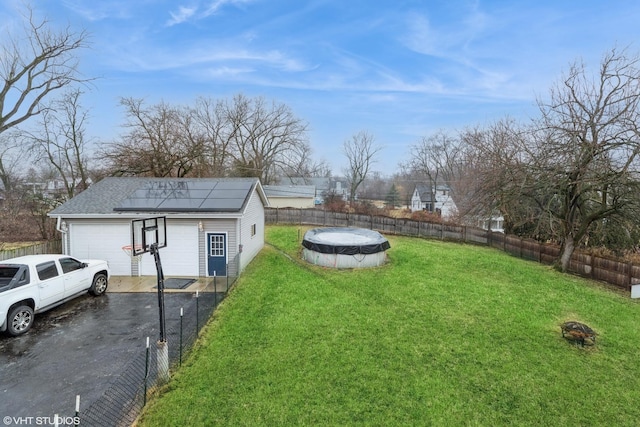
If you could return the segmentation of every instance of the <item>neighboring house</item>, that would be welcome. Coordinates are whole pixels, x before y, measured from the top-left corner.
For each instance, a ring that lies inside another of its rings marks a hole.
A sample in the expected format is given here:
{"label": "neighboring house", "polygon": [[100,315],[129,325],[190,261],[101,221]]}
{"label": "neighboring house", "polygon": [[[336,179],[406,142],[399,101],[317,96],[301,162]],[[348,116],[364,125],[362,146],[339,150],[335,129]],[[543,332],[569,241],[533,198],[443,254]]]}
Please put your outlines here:
{"label": "neighboring house", "polygon": [[479,227],[485,230],[490,230],[494,232],[500,232],[504,233],[504,219],[502,215],[497,215],[490,218],[480,219],[478,221],[478,227]]}
{"label": "neighboring house", "polygon": [[451,195],[451,191],[449,187],[445,185],[439,185],[435,187],[431,187],[425,184],[417,184],[411,198],[411,211],[414,212],[423,210],[440,214],[444,218],[452,217],[456,214],[457,210],[455,203]]}
{"label": "neighboring house", "polygon": [[324,204],[324,196],[328,194],[333,194],[342,197],[343,200],[348,200],[349,196],[349,186],[345,179],[341,178],[325,177],[312,177],[308,178],[304,177],[284,177],[280,179],[280,185],[311,185],[315,187],[316,193],[315,205]]}
{"label": "neighboring house", "polygon": [[109,177],[100,181],[50,212],[49,216],[57,219],[58,230],[62,233],[63,253],[80,258],[94,258],[108,260],[113,275],[135,276],[156,274],[155,258],[147,253],[137,258],[128,256],[123,247],[132,243],[132,219],[166,216],[166,234],[167,246],[159,251],[165,276],[222,276],[239,274],[264,245],[264,209],[269,203],[258,178],[221,179],[211,178],[163,178]]}
{"label": "neighboring house", "polygon": [[[35,194],[41,194],[44,196],[51,198],[66,198],[67,194],[67,189],[65,183],[62,179],[51,179],[44,182],[28,182],[24,184],[25,189]],[[81,181],[78,177],[74,182],[74,192],[78,193],[84,190],[83,186],[81,186]],[[93,180],[88,179],[87,185],[91,185]]]}
{"label": "neighboring house", "polygon": [[268,198],[270,207],[281,208],[315,208],[316,190],[315,186],[305,185],[264,185],[264,191]]}

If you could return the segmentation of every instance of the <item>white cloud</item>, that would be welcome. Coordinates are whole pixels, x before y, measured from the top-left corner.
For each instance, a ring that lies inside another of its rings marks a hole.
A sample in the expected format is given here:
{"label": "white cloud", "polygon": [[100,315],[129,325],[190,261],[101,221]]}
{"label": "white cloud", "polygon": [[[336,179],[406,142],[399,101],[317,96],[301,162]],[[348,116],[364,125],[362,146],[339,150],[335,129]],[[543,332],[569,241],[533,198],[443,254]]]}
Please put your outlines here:
{"label": "white cloud", "polygon": [[203,14],[204,18],[205,17],[212,15],[216,13],[223,7],[227,4],[243,3],[241,2],[243,1],[230,0],[213,0],[205,10]]}
{"label": "white cloud", "polygon": [[99,21],[110,18],[126,19],[132,15],[133,6],[130,1],[124,0],[114,0],[95,2],[87,2],[80,0],[65,0],[61,3],[67,8],[91,22]]}
{"label": "white cloud", "polygon": [[206,77],[213,78],[235,78],[242,75],[253,73],[255,69],[247,67],[232,67],[224,66],[217,68],[210,68],[204,73]]}
{"label": "white cloud", "polygon": [[170,12],[171,18],[167,23],[168,26],[171,26],[182,23],[186,21],[194,15],[197,9],[196,7],[190,7],[180,6],[178,12]]}
{"label": "white cloud", "polygon": [[217,13],[227,5],[240,6],[244,4],[250,3],[255,0],[214,0],[203,6],[196,5],[188,7],[184,6],[180,6],[177,12],[169,12],[172,18],[167,22],[167,26],[171,26],[181,24],[190,20],[197,20],[206,18]]}

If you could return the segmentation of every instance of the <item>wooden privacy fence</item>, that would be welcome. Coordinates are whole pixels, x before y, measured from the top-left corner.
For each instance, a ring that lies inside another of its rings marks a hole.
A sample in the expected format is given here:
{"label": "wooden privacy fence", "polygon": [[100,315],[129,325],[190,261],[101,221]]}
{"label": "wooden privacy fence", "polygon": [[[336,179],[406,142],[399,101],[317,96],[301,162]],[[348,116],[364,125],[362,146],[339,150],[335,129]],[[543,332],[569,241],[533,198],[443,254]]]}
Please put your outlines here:
{"label": "wooden privacy fence", "polygon": [[[507,235],[474,227],[420,221],[403,218],[334,212],[317,209],[267,208],[265,214],[266,224],[306,225],[367,228],[385,233],[414,237],[432,238],[485,245],[502,250],[514,256],[548,265],[554,264],[561,253],[558,245],[545,244],[511,235]],[[570,261],[569,272],[583,277],[605,282],[629,291],[632,284],[640,284],[640,266],[629,262],[605,258],[575,251]]]}
{"label": "wooden privacy fence", "polygon": [[28,255],[43,254],[51,253],[52,254],[62,254],[62,244],[61,240],[53,240],[10,250],[0,250],[0,261],[16,257]]}

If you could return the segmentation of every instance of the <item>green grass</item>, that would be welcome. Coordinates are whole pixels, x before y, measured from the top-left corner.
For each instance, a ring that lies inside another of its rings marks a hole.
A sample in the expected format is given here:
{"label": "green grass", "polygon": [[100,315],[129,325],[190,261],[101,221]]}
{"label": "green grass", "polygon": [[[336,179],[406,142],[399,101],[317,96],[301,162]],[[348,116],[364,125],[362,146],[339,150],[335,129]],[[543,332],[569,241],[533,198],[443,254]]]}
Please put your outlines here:
{"label": "green grass", "polygon": [[[298,227],[269,227],[267,233],[268,245],[248,268],[201,335],[198,345],[161,395],[151,401],[141,419],[140,426],[279,425],[476,425],[480,426],[501,425],[637,425],[640,418],[639,305],[628,297],[595,283],[559,273],[547,267],[483,247],[390,236],[389,264],[375,269],[338,271],[307,265],[299,261]],[[597,345],[581,348],[561,338],[559,324],[569,319],[585,322],[599,333]]]}

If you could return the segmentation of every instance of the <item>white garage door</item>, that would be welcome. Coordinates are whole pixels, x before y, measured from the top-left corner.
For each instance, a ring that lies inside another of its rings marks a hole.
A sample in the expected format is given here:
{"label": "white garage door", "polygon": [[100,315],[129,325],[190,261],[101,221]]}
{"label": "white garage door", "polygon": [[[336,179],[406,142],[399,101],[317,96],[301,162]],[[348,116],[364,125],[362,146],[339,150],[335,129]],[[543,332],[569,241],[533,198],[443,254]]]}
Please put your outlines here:
{"label": "white garage door", "polygon": [[[185,224],[167,223],[167,246],[159,251],[161,261],[165,278],[172,276],[199,276],[199,252],[198,227],[194,224]],[[143,254],[141,264],[141,275],[156,275],[156,268],[154,257],[149,254]]]}
{"label": "white garage door", "polygon": [[112,275],[131,275],[131,260],[122,249],[123,245],[130,244],[131,239],[130,222],[124,222],[120,223],[71,223],[69,226],[70,248],[70,253],[73,257],[88,259],[99,259],[108,260]]}

